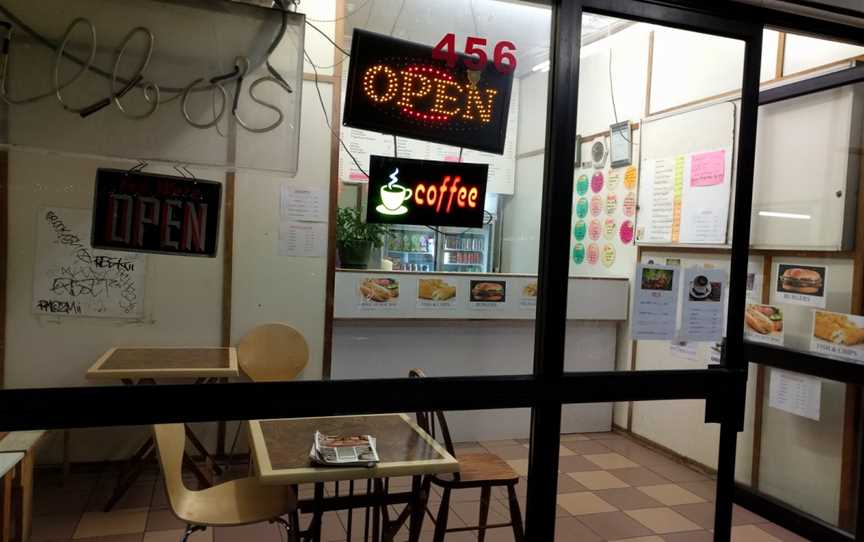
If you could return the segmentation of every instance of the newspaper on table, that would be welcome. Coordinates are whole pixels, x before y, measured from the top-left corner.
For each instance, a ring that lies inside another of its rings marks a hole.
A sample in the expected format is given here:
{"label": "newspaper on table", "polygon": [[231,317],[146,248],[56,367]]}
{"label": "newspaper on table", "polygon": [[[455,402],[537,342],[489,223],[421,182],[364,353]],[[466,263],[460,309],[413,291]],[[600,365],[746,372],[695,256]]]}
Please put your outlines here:
{"label": "newspaper on table", "polygon": [[310,459],[317,464],[328,466],[364,466],[371,467],[380,461],[377,451],[375,438],[369,435],[361,435],[341,436],[325,435],[316,430],[314,437],[314,443],[310,452]]}

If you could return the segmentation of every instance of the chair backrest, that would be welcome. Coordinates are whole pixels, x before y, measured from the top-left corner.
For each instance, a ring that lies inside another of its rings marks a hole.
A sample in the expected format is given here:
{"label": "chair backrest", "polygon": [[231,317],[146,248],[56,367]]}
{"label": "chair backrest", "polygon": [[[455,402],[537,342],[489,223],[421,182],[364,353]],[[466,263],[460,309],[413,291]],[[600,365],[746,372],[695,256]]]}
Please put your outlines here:
{"label": "chair backrest", "polygon": [[158,457],[163,473],[166,489],[172,509],[176,511],[183,509],[184,502],[194,493],[183,484],[182,470],[186,439],[185,427],[182,423],[172,424],[153,425],[153,428]]}
{"label": "chair backrest", "polygon": [[[416,415],[418,425],[436,440],[443,439],[446,450],[455,458],[455,452],[445,415],[440,411],[429,411],[427,412],[417,412]],[[427,376],[421,368],[414,368],[409,371],[409,378],[424,378]]]}
{"label": "chair backrest", "polygon": [[309,351],[308,346],[302,334],[289,325],[281,323],[272,323],[255,327],[242,338],[238,346],[238,362],[241,370],[252,380],[257,382],[280,381],[290,380],[294,378],[305,368],[309,358]]}

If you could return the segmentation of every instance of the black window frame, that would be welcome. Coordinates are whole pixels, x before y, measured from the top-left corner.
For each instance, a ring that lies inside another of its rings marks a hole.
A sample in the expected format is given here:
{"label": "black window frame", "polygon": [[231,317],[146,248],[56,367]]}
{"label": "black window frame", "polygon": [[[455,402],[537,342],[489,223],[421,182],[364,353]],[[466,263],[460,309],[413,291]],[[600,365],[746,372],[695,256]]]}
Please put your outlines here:
{"label": "black window frame", "polygon": [[[532,407],[526,535],[533,542],[553,541],[555,531],[555,507],[562,404],[622,401],[706,399],[706,421],[721,424],[714,540],[730,539],[736,440],[743,419],[748,351],[743,341],[743,319],[749,238],[762,34],[764,25],[777,26],[802,33],[857,43],[864,42],[859,28],[735,2],[692,2],[667,0],[550,0],[537,2],[552,6],[552,45],[542,204],[537,315],[535,325],[534,371],[533,375],[446,378],[235,383],[210,386],[184,385],[125,387],[121,386],[0,390],[0,430],[52,429],[179,422],[197,422],[428,410],[466,410]],[[721,364],[715,368],[695,370],[564,373],[564,329],[566,318],[569,233],[571,216],[582,11],[646,22],[742,40],[745,45],[730,274],[731,284],[727,318],[729,335]]]}

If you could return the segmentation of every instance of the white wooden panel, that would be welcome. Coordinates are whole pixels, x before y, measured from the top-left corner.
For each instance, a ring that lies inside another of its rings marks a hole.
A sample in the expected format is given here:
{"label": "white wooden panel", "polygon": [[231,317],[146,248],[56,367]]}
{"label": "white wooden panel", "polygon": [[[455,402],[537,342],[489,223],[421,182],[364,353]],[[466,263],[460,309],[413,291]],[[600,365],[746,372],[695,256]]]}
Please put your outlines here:
{"label": "white wooden panel", "polygon": [[542,184],[544,155],[540,154],[516,160],[516,169],[515,190],[513,196],[503,198],[503,211],[499,217],[502,222],[501,257],[501,271],[511,273],[536,273],[538,269]]}
{"label": "white wooden panel", "polygon": [[536,72],[519,80],[519,105],[517,151],[517,155],[545,148],[545,144],[548,84],[549,72]]}
{"label": "white wooden panel", "polygon": [[652,68],[651,111],[660,111],[719,94],[740,89],[743,75],[744,43],[736,40],[675,29],[662,28],[655,30],[654,59]]}
{"label": "white wooden panel", "polygon": [[[853,88],[845,87],[761,107],[758,120],[751,241],[756,246],[837,250],[842,249],[846,219],[854,217],[847,214],[847,197],[854,201],[854,187],[857,183],[859,157],[852,154],[860,141],[861,119]],[[809,219],[794,219],[759,215],[760,212],[778,212],[809,216]],[[847,182],[850,178],[854,180],[851,193],[847,193]],[[853,232],[848,228],[847,237]]]}
{"label": "white wooden panel", "polygon": [[864,54],[864,47],[855,46],[843,43],[792,34],[787,34],[784,63],[784,75],[792,74],[834,62],[847,59]]}

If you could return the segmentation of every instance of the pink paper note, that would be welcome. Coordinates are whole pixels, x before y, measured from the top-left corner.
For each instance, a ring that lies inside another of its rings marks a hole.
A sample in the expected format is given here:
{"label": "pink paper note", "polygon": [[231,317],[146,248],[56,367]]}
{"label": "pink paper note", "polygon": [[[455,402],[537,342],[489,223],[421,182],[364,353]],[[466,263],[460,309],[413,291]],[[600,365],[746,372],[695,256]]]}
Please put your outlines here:
{"label": "pink paper note", "polygon": [[725,150],[720,150],[704,153],[694,154],[691,159],[691,177],[690,181],[691,187],[704,187],[717,185],[724,183],[725,171]]}

